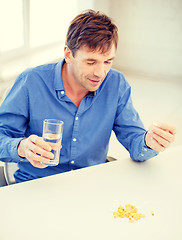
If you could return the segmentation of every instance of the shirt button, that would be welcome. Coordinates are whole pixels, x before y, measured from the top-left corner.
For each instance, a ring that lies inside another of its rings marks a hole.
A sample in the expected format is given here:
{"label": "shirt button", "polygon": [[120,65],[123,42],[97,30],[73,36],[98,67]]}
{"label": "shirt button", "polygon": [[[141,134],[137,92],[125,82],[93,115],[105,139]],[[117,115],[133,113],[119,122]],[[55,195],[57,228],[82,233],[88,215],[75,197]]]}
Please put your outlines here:
{"label": "shirt button", "polygon": [[78,140],[75,138],[73,138],[73,141],[76,142]]}
{"label": "shirt button", "polygon": [[74,161],[71,161],[71,164],[74,164]]}
{"label": "shirt button", "polygon": [[64,91],[61,91],[62,96],[64,93]]}
{"label": "shirt button", "polygon": [[144,154],[143,153],[139,155],[141,155],[143,158]]}
{"label": "shirt button", "polygon": [[147,152],[147,150],[148,149],[144,148],[144,151]]}
{"label": "shirt button", "polygon": [[78,120],[78,117],[76,117],[75,120]]}

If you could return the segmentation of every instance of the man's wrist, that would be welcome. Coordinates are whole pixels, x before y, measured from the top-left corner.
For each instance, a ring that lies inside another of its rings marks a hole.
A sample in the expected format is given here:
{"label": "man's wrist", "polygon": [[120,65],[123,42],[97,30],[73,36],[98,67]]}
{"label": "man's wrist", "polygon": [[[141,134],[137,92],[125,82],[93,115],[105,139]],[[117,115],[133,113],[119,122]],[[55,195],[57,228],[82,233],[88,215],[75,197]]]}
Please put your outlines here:
{"label": "man's wrist", "polygon": [[22,149],[22,141],[26,140],[24,139],[22,139],[19,143],[17,147],[17,153],[19,157],[24,158],[25,158],[24,151]]}

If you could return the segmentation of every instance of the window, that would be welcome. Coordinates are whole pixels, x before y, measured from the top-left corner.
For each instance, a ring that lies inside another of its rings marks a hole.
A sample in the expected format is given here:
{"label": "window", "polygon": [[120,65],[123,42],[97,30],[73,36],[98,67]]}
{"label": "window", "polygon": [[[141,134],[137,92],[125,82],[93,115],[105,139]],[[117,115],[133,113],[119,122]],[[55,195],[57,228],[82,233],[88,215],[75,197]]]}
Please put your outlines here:
{"label": "window", "polygon": [[67,0],[66,4],[59,0],[6,0],[0,0],[0,30],[1,34],[0,51],[2,53],[25,46],[31,48],[42,46],[64,40],[67,28],[69,23],[73,17],[77,12],[77,0]]}
{"label": "window", "polygon": [[61,51],[63,48],[65,40],[65,35],[70,22],[78,12],[77,7],[77,0],[67,0],[64,2],[60,0],[0,0],[0,77],[0,85],[4,81],[14,79],[22,71],[28,67],[31,67],[59,59],[63,56],[63,50],[61,55]]}
{"label": "window", "polygon": [[16,48],[22,47],[24,43],[23,36],[23,14],[22,16],[23,11],[23,7],[22,0],[0,0],[0,31],[1,35],[0,42],[0,50],[1,52],[5,52]]}
{"label": "window", "polygon": [[65,38],[65,35],[67,30],[68,24],[72,18],[75,14],[76,10],[76,1],[67,1],[66,0],[67,4],[63,3],[63,1],[57,0],[47,0],[49,1],[41,0],[31,0],[30,3],[30,45],[31,47],[35,47],[47,44],[58,41]]}

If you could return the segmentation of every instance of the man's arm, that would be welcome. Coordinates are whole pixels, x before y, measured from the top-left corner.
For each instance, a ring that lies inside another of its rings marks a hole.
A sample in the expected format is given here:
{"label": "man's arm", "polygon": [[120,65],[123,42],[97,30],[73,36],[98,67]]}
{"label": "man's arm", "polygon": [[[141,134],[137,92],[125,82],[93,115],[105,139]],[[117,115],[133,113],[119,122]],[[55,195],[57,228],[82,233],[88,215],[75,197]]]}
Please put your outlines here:
{"label": "man's arm", "polygon": [[33,166],[42,168],[47,166],[39,162],[46,163],[50,161],[48,160],[54,158],[53,153],[50,152],[52,148],[48,143],[44,142],[42,138],[35,135],[32,135],[25,139],[25,133],[27,128],[27,124],[29,120],[29,100],[27,91],[24,83],[26,79],[26,74],[22,73],[17,79],[14,84],[8,95],[2,104],[0,108],[0,160],[6,162],[12,162],[29,161]]}

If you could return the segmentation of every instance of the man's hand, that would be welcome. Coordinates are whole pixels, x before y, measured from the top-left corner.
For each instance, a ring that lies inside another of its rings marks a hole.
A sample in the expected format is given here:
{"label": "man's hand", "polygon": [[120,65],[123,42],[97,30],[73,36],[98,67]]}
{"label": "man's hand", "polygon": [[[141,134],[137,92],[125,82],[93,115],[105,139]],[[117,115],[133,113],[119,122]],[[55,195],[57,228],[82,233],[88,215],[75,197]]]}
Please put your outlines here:
{"label": "man's hand", "polygon": [[154,123],[150,129],[148,131],[145,137],[145,141],[147,146],[152,149],[160,152],[164,151],[170,144],[170,143],[174,141],[174,136],[176,132],[176,128],[174,126],[163,123]]}
{"label": "man's hand", "polygon": [[54,158],[54,154],[52,153],[51,152],[52,148],[49,143],[44,141],[42,137],[39,137],[35,135],[32,135],[20,141],[19,146],[18,144],[17,152],[20,157],[24,157],[29,160],[29,161],[34,167],[41,168],[45,168],[48,166],[42,163],[49,163],[49,160]]}

